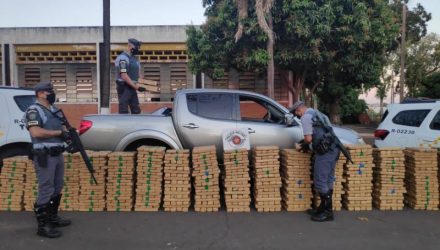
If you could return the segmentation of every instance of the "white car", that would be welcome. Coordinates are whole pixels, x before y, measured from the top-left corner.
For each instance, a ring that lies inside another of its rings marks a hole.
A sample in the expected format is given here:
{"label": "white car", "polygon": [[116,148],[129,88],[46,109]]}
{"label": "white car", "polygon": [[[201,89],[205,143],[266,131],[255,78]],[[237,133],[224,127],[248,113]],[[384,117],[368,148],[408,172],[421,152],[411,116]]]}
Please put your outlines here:
{"label": "white car", "polygon": [[420,99],[409,99],[400,104],[394,104],[388,105],[387,110],[384,114],[381,122],[375,132],[375,146],[379,148],[388,147],[399,147],[403,148],[408,147],[435,147],[440,148],[440,100]]}
{"label": "white car", "polygon": [[31,147],[31,139],[29,133],[26,128],[23,118],[24,118],[24,113],[29,106],[35,102],[35,92],[30,89],[7,87],[0,87],[0,160],[4,158],[16,155],[28,155]]}

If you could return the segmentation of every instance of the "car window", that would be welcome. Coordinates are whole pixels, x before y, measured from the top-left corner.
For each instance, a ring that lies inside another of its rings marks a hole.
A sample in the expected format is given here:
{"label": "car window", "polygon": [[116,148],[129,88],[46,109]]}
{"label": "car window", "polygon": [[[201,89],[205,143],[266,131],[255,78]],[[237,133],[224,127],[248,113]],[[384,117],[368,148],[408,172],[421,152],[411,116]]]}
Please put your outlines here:
{"label": "car window", "polygon": [[240,105],[240,119],[243,121],[266,122],[275,123],[281,123],[284,119],[284,114],[277,108],[264,100],[257,98],[249,96],[244,95],[240,95],[239,99]]}
{"label": "car window", "polygon": [[233,120],[233,95],[225,93],[204,93],[202,94],[187,94],[187,103],[189,111],[194,114],[200,116],[207,118],[229,120]]}
{"label": "car window", "polygon": [[434,130],[440,130],[440,110],[434,117],[430,125],[430,128]]}
{"label": "car window", "polygon": [[428,110],[425,109],[421,110],[407,110],[399,112],[393,119],[393,123],[401,125],[416,127],[419,127],[422,123],[423,121],[431,110]]}
{"label": "car window", "polygon": [[21,96],[14,96],[14,100],[21,111],[25,112],[29,106],[33,104],[35,102],[35,98],[37,98],[33,95],[23,95]]}
{"label": "car window", "polygon": [[383,122],[388,115],[389,114],[388,110],[386,110],[383,115],[380,122]]}

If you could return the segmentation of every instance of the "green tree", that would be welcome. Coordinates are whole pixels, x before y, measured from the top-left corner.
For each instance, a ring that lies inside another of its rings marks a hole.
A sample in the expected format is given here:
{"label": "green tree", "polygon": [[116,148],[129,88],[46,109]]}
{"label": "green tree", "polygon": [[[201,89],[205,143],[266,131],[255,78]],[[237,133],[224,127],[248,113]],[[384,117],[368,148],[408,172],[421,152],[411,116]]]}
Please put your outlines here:
{"label": "green tree", "polygon": [[[266,47],[268,59],[267,66],[268,96],[274,99],[274,73],[275,69],[274,64],[274,45],[275,41],[273,31],[273,22],[271,10],[273,6],[275,0],[255,0],[255,12],[257,19],[258,24],[262,31],[266,34],[267,38],[267,42]],[[235,35],[235,42],[238,42],[242,36],[244,29],[243,21],[248,17],[248,12],[249,0],[235,0],[236,6],[238,10],[238,27],[237,31]]]}
{"label": "green tree", "polygon": [[423,84],[422,82],[424,78],[435,72],[440,70],[440,37],[433,33],[432,33],[427,36],[423,38],[418,42],[409,47],[407,56],[406,75],[407,80],[406,84],[408,88],[408,96],[416,96],[418,95]]}
{"label": "green tree", "polygon": [[397,33],[398,27],[393,21],[394,17],[386,1],[363,2],[359,1],[352,1],[353,7],[346,9],[345,1],[338,1],[343,8],[339,7],[335,13],[339,13],[338,14],[333,28],[339,32],[333,32],[333,41],[326,46],[331,51],[336,51],[335,55],[325,62],[322,73],[325,85],[328,85],[326,89],[334,89],[334,91],[322,91],[318,93],[321,100],[329,102],[329,115],[333,123],[340,123],[340,106],[351,89],[358,91],[361,89],[367,89],[377,85],[380,81],[380,77],[385,63],[385,56],[391,45]]}
{"label": "green tree", "polygon": [[[419,2],[414,8],[407,11],[407,20],[406,39],[409,44],[417,42],[423,37],[427,35],[427,22],[431,20],[432,16],[431,13],[427,12],[423,6]],[[396,22],[400,27],[402,24],[402,7],[404,3],[408,4],[409,0],[393,0],[390,5],[394,13]],[[396,37],[396,42],[395,46],[399,45],[401,36],[400,35]]]}
{"label": "green tree", "polygon": [[[386,0],[321,0],[317,1],[305,0],[280,0],[274,2],[271,11],[273,29],[275,36],[274,61],[279,69],[293,72],[293,82],[289,82],[289,88],[294,95],[294,99],[298,99],[305,89],[313,90],[320,85],[344,84],[357,89],[377,84],[384,63],[383,56],[395,38],[398,30],[393,13]],[[238,1],[228,0],[205,0],[207,22],[198,29],[193,27],[188,29],[188,51],[191,58],[190,67],[193,72],[204,72],[215,78],[221,76],[225,69],[234,68],[241,71],[265,72],[270,61],[271,57],[267,49],[268,36],[260,26],[256,6],[257,0],[248,0],[247,5],[247,16],[237,9]],[[344,95],[343,91],[327,99],[335,108],[331,109],[330,116],[333,122],[339,122],[339,104]],[[328,93],[319,92],[320,97]],[[237,41],[237,33],[241,35]]]}
{"label": "green tree", "polygon": [[426,97],[436,99],[440,99],[440,72],[435,72],[426,77],[422,80],[422,85],[419,90],[418,95],[418,96],[422,97]]}
{"label": "green tree", "polygon": [[[199,29],[195,27],[191,26],[187,29],[187,42],[188,52],[191,57],[189,64],[191,72],[203,72],[215,79],[223,76],[225,71],[234,68],[242,72],[254,72],[264,74],[267,68],[270,57],[266,49],[268,37],[259,26],[255,9],[255,1],[250,1],[248,8],[248,14],[239,19],[236,5],[233,0],[205,0],[203,3],[206,9],[205,13],[207,20]],[[239,29],[238,19],[243,27]],[[241,32],[240,36],[236,35]]]}
{"label": "green tree", "polygon": [[386,64],[384,68],[382,70],[380,81],[376,87],[376,97],[379,98],[380,104],[380,110],[379,114],[381,118],[383,114],[384,104],[384,100],[387,96],[389,90],[394,87],[394,72],[393,64],[397,57],[396,53],[390,52],[386,57]]}
{"label": "green tree", "polygon": [[324,113],[330,114],[335,107],[330,99],[334,96],[343,93],[344,97],[341,99],[338,107],[340,107],[338,111],[341,117],[341,121],[344,123],[358,123],[359,115],[365,113],[368,108],[366,101],[358,98],[361,93],[361,89],[356,89],[348,85],[341,83],[335,83],[331,85],[324,85],[320,91],[329,93],[329,95],[326,95],[321,98],[321,105],[318,106]]}
{"label": "green tree", "polygon": [[[402,50],[406,52],[408,48],[419,42],[427,33],[427,22],[431,20],[432,17],[431,14],[426,11],[423,6],[419,3],[412,9],[407,11],[406,20],[406,44],[405,48],[401,48],[402,41],[401,40],[402,37],[401,30],[395,41],[392,47],[393,53],[397,53],[396,49],[399,47],[399,56],[394,58],[397,59],[394,61],[392,66],[395,70],[396,74],[400,74],[401,68],[401,61],[400,57]],[[391,3],[391,7],[393,10],[396,17],[396,21],[401,28],[402,25],[402,10],[403,4],[407,5],[410,0],[393,0]],[[408,81],[405,81],[405,86],[401,86],[398,84],[398,88],[407,87],[413,83],[410,82],[408,86]],[[405,64],[405,71],[407,71],[407,64]]]}

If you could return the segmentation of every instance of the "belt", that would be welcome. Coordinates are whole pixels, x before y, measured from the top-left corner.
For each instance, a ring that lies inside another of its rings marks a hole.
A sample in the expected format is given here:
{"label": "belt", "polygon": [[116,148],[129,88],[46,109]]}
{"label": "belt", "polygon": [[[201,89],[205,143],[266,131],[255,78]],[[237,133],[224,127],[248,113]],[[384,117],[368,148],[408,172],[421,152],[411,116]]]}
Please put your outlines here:
{"label": "belt", "polygon": [[33,149],[42,149],[56,147],[63,147],[64,145],[64,143],[54,142],[48,142],[44,143],[39,143],[33,144]]}
{"label": "belt", "polygon": [[54,146],[52,147],[39,148],[35,149],[35,147],[32,151],[33,154],[48,154],[52,156],[57,156],[61,154],[65,151],[65,147],[63,146]]}

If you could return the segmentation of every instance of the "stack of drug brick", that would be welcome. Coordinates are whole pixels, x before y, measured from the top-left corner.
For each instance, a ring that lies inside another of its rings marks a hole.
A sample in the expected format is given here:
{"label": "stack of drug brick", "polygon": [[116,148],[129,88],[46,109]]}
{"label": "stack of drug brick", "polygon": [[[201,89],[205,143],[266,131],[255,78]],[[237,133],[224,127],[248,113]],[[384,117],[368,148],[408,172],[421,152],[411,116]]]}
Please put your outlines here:
{"label": "stack of drug brick", "polygon": [[224,154],[224,189],[226,208],[228,212],[250,212],[250,204],[251,200],[250,195],[250,187],[249,164],[249,158],[247,149],[235,149],[237,150],[225,151]]}
{"label": "stack of drug brick", "polygon": [[303,153],[293,149],[283,149],[281,152],[281,167],[282,189],[281,193],[283,209],[290,211],[304,211],[310,208],[312,199],[312,181],[310,177],[311,165],[311,155],[308,153]]}
{"label": "stack of drug brick", "polygon": [[282,185],[280,173],[279,150],[278,146],[255,146],[251,152],[251,162],[253,185],[252,193],[254,198],[255,206],[258,211],[264,212],[281,211],[281,196],[280,191]]}
{"label": "stack of drug brick", "polygon": [[107,211],[131,211],[133,207],[134,199],[134,179],[136,160],[136,152],[113,152],[108,155],[108,164],[107,191],[107,199],[106,201]]}
{"label": "stack of drug brick", "polygon": [[220,204],[219,176],[220,172],[218,165],[215,146],[205,146],[201,147],[195,147],[192,151],[193,170],[192,175],[194,179],[195,193],[195,205],[194,207],[195,211],[204,212],[211,212],[218,211]]}
{"label": "stack of drug brick", "polygon": [[375,166],[373,176],[374,180],[373,203],[375,207],[381,210],[401,210],[404,206],[403,198],[405,191],[404,183],[405,173],[405,166],[404,162],[405,158],[401,148],[384,148],[382,149],[374,149],[373,153]]}
{"label": "stack of drug brick", "polygon": [[38,182],[35,169],[33,165],[32,161],[29,161],[27,165],[25,175],[26,173],[26,181],[24,185],[25,185],[23,202],[25,212],[26,211],[33,211],[34,207],[34,203],[35,203],[38,197]]}
{"label": "stack of drug brick", "polygon": [[436,149],[410,148],[404,150],[406,171],[405,176],[405,185],[407,192],[405,195],[405,203],[410,207],[414,209],[429,210],[437,210],[439,203],[439,191],[438,174],[437,151]]}
{"label": "stack of drug brick", "polygon": [[152,147],[142,146],[137,149],[137,166],[136,170],[137,174],[136,187],[136,198],[135,211],[157,211],[160,209],[162,194],[163,172],[164,157],[166,148],[164,147]]}
{"label": "stack of drug brick", "polygon": [[1,171],[0,180],[0,211],[21,211],[23,206],[23,199],[25,176],[26,168],[32,167],[31,163],[28,158],[23,156],[13,157],[4,159],[3,162],[4,164]]}
{"label": "stack of drug brick", "polygon": [[351,155],[354,164],[347,162],[344,168],[344,177],[346,178],[345,189],[345,193],[343,196],[343,205],[346,209],[351,211],[372,210],[372,197],[373,163],[372,148],[368,145],[348,145],[347,147]]}
{"label": "stack of drug brick", "polygon": [[73,155],[72,164],[74,167],[78,168],[79,172],[79,192],[78,211],[86,211],[90,212],[97,211],[105,211],[106,186],[107,158],[109,152],[105,151],[97,152],[88,151],[87,153],[92,163],[94,170],[95,170],[94,175],[98,183],[99,184],[95,184],[80,154],[76,153]]}
{"label": "stack of drug brick", "polygon": [[[332,197],[333,205],[333,210],[336,211],[340,211],[342,208],[342,197],[345,193],[344,185],[345,185],[346,180],[344,177],[344,166],[347,162],[347,158],[341,153],[336,163],[334,176],[335,178],[333,188],[333,193]],[[315,207],[319,206],[320,202],[319,192],[315,191],[314,190],[314,195],[313,199]]]}
{"label": "stack of drug brick", "polygon": [[62,194],[63,194],[62,199],[60,205],[60,210],[65,211],[74,211],[78,210],[79,194],[79,168],[78,163],[83,161],[79,154],[75,156],[69,153],[64,153],[64,164],[65,168],[64,175],[64,184]]}
{"label": "stack of drug brick", "polygon": [[341,210],[342,206],[342,196],[345,192],[344,187],[344,185],[346,181],[344,177],[344,166],[347,162],[347,158],[341,153],[335,167],[335,175],[334,173],[335,178],[333,190],[333,211],[337,211]]}
{"label": "stack of drug brick", "polygon": [[178,212],[187,212],[189,207],[191,204],[190,196],[191,190],[191,183],[189,159],[190,154],[189,150],[167,150],[165,155],[164,176],[164,201],[163,206],[165,211]]}

